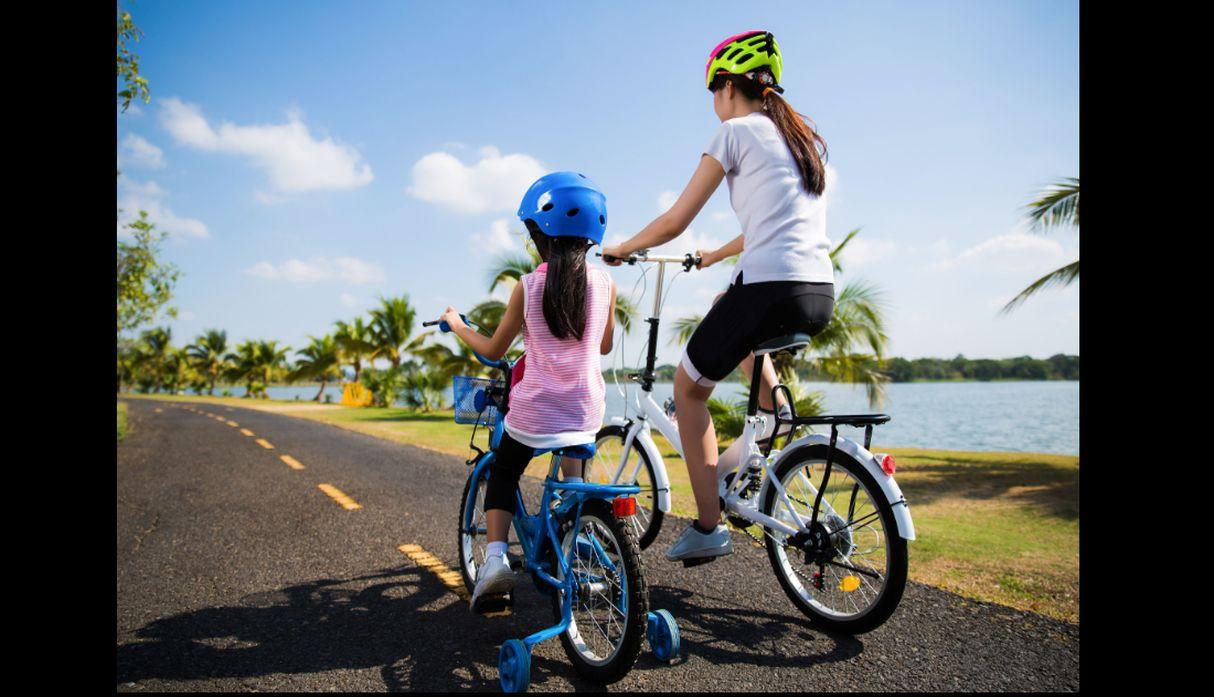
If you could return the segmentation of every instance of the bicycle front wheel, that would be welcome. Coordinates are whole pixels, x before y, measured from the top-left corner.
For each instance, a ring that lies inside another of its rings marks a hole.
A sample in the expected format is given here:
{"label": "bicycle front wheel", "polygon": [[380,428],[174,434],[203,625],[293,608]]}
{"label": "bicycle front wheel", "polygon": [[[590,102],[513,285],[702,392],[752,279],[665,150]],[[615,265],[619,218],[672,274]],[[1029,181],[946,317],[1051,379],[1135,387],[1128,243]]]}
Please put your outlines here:
{"label": "bicycle front wheel", "polygon": [[[787,596],[815,624],[831,631],[854,634],[870,631],[888,619],[900,601],[906,582],[908,563],[907,542],[899,534],[891,506],[871,473],[859,462],[836,450],[815,521],[813,507],[824,476],[828,445],[815,445],[790,455],[776,469],[775,476],[787,492],[787,504],[772,485],[767,485],[761,509],[765,514],[800,530],[795,536],[768,529],[766,547],[774,571]],[[792,514],[790,506],[805,523],[801,526]]]}
{"label": "bicycle front wheel", "polygon": [[[635,532],[640,548],[645,549],[655,540],[660,530],[664,515],[658,506],[658,493],[654,466],[643,449],[634,444],[629,450],[618,484],[634,484],[642,488],[637,497],[637,513],[628,519]],[[584,481],[595,483],[612,483],[615,473],[619,469],[627,432],[623,426],[613,425],[602,428],[597,434],[595,459],[586,462],[583,474]]]}
{"label": "bicycle front wheel", "polygon": [[[616,682],[627,674],[637,659],[646,630],[649,607],[649,593],[641,568],[640,552],[633,528],[622,519],[615,517],[610,504],[603,500],[591,499],[583,503],[580,518],[562,525],[562,545],[558,553],[570,560],[570,573],[572,577],[571,620],[568,629],[560,635],[563,648],[574,667],[584,678],[600,684]],[[561,618],[565,590],[553,594],[553,607],[557,620]],[[560,564],[556,562],[557,577],[566,580]]]}
{"label": "bicycle front wheel", "polygon": [[487,483],[487,467],[478,478],[475,468],[467,480],[461,500],[459,515],[458,538],[459,565],[464,584],[469,594],[474,593],[477,570],[485,561],[487,545],[487,533],[484,506],[484,500]]}

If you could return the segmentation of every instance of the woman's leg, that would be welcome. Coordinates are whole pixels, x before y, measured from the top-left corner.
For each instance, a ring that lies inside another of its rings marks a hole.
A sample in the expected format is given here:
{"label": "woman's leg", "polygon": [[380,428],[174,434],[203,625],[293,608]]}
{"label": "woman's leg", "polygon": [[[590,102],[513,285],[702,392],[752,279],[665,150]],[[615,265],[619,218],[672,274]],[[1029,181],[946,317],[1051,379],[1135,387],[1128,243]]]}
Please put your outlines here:
{"label": "woman's leg", "polygon": [[676,372],[674,390],[679,433],[690,481],[697,504],[698,522],[702,530],[708,530],[717,527],[720,515],[716,475],[717,459],[717,441],[707,402],[713,388],[698,385],[686,372],[681,363]]}

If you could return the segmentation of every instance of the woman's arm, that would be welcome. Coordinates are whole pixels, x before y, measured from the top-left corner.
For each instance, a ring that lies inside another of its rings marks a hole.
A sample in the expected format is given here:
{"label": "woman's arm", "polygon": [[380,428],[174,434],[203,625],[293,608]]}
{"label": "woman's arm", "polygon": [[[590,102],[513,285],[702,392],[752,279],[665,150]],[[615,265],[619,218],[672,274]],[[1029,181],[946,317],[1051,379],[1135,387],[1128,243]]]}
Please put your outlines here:
{"label": "woman's arm", "polygon": [[611,281],[610,302],[606,328],[600,344],[600,351],[601,355],[606,355],[610,353],[613,347],[613,343],[616,300],[616,286],[613,278]]}
{"label": "woman's arm", "polygon": [[740,235],[729,242],[715,250],[698,250],[701,260],[699,268],[704,269],[718,262],[741,253],[744,247],[744,235]]}
{"label": "woman's arm", "polygon": [[[625,257],[639,250],[653,248],[674,239],[684,232],[722,181],[725,173],[720,163],[706,154],[701,157],[700,162],[691,179],[673,206],[667,211],[660,215],[633,237],[624,243],[603,249],[603,255],[619,258]],[[619,261],[611,264],[618,265]]]}
{"label": "woman's arm", "polygon": [[523,315],[522,307],[523,297],[522,283],[518,282],[514,287],[501,321],[492,337],[488,337],[474,330],[462,321],[457,310],[449,305],[441,318],[448,323],[454,333],[472,349],[487,359],[494,361],[501,359],[521,330]]}

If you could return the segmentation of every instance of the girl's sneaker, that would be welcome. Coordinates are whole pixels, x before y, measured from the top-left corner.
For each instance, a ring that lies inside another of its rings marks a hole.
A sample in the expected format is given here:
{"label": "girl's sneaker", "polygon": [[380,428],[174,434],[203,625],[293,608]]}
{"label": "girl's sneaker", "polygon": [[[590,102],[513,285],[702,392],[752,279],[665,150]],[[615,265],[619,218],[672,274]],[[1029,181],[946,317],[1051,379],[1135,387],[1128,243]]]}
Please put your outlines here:
{"label": "girl's sneaker", "polygon": [[732,542],[727,527],[723,524],[719,524],[709,533],[700,532],[694,523],[690,523],[666,554],[666,558],[670,561],[683,561],[685,566],[691,566],[710,561],[719,556],[723,556],[732,553]]}
{"label": "girl's sneaker", "polygon": [[471,600],[471,610],[476,613],[488,612],[509,604],[509,596],[512,591],[516,581],[516,574],[511,570],[507,556],[494,554],[488,556],[485,562],[478,570],[476,583]]}

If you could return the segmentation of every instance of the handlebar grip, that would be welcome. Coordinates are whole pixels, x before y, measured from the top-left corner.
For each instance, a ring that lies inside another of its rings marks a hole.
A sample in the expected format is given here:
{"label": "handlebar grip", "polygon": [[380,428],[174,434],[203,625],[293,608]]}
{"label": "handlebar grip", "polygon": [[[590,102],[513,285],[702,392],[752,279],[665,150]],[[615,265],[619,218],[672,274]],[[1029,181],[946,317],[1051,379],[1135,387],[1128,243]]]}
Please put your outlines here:
{"label": "handlebar grip", "polygon": [[[441,333],[448,333],[452,331],[450,325],[445,320],[441,320],[425,321],[422,323],[422,327],[426,327],[438,325]],[[465,314],[460,314],[461,321],[471,325]]]}

